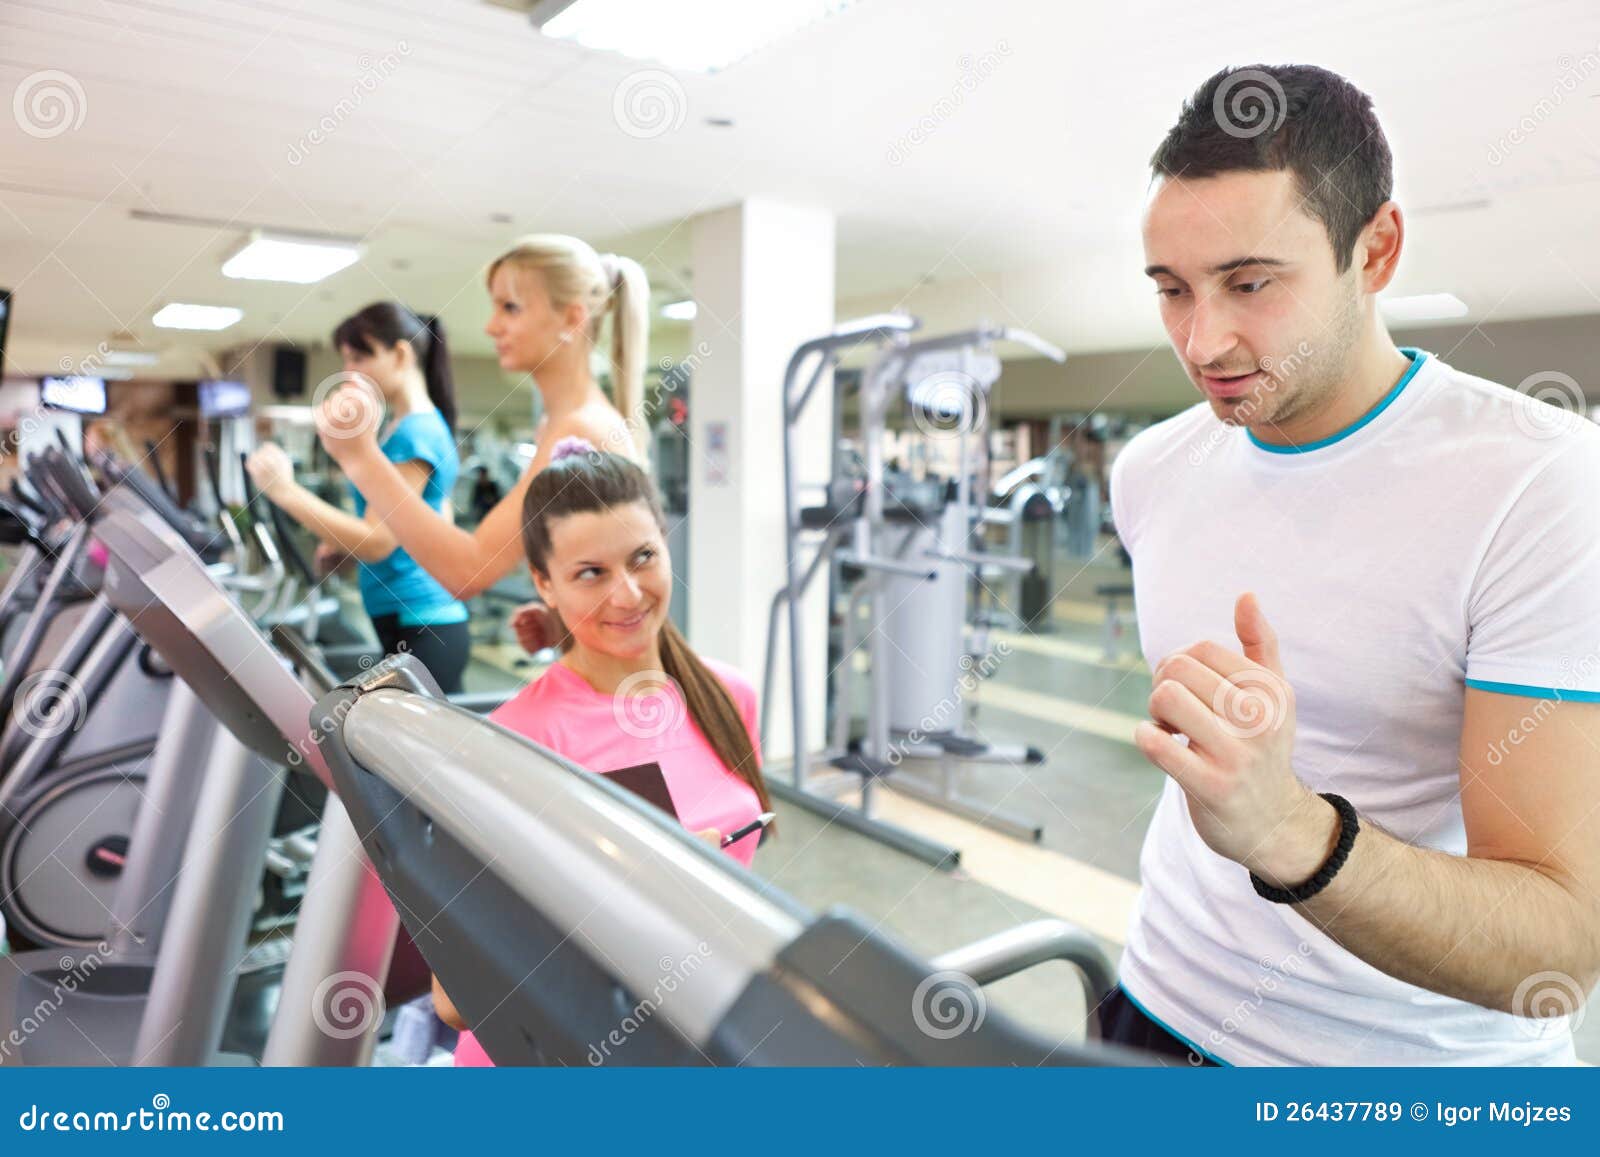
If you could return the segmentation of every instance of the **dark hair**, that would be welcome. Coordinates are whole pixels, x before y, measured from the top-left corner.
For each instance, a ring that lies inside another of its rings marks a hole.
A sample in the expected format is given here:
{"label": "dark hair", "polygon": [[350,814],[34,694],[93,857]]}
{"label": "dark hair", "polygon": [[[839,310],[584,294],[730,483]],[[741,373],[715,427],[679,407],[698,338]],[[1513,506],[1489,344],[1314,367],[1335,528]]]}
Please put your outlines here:
{"label": "dark hair", "polygon": [[438,316],[418,314],[399,302],[384,301],[371,304],[343,321],[333,330],[332,341],[336,348],[350,348],[369,355],[376,353],[378,347],[391,348],[403,340],[410,343],[424,377],[429,398],[439,410],[452,434],[456,428],[457,412],[454,383],[444,329]]}
{"label": "dark hair", "polygon": [[[665,538],[666,520],[653,482],[639,465],[618,453],[591,451],[572,454],[553,461],[531,479],[523,503],[523,544],[529,562],[541,575],[548,575],[547,564],[551,549],[551,522],[571,514],[599,512],[636,503],[645,504]],[[663,672],[682,692],[689,716],[726,767],[755,790],[763,810],[770,810],[770,800],[751,736],[728,689],[695,653],[670,619],[661,628],[660,647]],[[570,645],[570,634],[562,623],[563,649]]]}
{"label": "dark hair", "polygon": [[1324,224],[1341,274],[1350,266],[1358,236],[1393,192],[1392,155],[1369,96],[1332,71],[1307,65],[1228,67],[1208,78],[1184,105],[1179,118],[1151,159],[1154,175],[1195,180],[1234,171],[1291,171],[1305,211]]}

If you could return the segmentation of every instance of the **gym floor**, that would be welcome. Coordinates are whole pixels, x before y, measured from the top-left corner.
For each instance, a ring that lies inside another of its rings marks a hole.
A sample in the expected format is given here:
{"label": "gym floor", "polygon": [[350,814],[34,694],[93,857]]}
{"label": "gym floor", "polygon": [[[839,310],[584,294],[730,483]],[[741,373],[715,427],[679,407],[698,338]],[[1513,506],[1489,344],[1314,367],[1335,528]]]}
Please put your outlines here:
{"label": "gym floor", "polygon": [[[930,957],[1034,918],[1060,917],[1092,931],[1115,958],[1137,897],[1139,851],[1164,779],[1134,748],[1131,735],[1150,694],[1149,672],[1139,657],[1130,613],[1117,659],[1106,659],[1105,603],[1094,594],[1097,585],[1130,581],[1113,552],[1103,550],[1093,561],[1058,558],[1057,581],[1061,586],[1048,632],[994,632],[991,647],[1004,641],[1011,649],[977,693],[973,733],[995,744],[1030,744],[1048,754],[1043,765],[969,764],[962,772],[961,792],[979,803],[1036,820],[1044,827],[1039,845],[1025,843],[891,792],[879,792],[879,815],[962,850],[962,868],[947,873],[795,807],[778,804],[780,836],[763,847],[754,868],[803,903],[818,910],[843,905]],[[1081,1039],[1086,1015],[1079,986],[1065,965],[1047,965],[988,988],[991,1006],[1056,1040]],[[535,673],[513,646],[479,646],[466,676],[469,691],[520,685]],[[1600,1063],[1600,1017],[1577,1028],[1577,1056],[1588,1064]],[[785,776],[787,767],[772,764],[768,775]]]}

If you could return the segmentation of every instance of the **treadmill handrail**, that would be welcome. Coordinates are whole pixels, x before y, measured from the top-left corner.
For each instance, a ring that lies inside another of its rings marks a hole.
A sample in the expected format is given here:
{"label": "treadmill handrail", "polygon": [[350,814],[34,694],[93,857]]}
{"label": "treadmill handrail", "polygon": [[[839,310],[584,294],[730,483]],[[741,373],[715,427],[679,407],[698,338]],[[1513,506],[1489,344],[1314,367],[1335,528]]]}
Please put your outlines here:
{"label": "treadmill handrail", "polygon": [[1072,965],[1082,976],[1087,1010],[1091,1015],[1100,1002],[1116,984],[1115,966],[1093,935],[1077,925],[1058,919],[1044,919],[1013,927],[937,956],[930,962],[935,969],[961,972],[980,985],[986,985],[1049,961],[1060,960]]}
{"label": "treadmill handrail", "polygon": [[700,943],[713,943],[699,970],[657,1012],[688,1040],[704,1044],[754,975],[767,972],[781,951],[799,935],[807,915],[760,891],[761,884],[633,795],[521,737],[440,700],[393,686],[378,686],[349,702],[347,688],[322,699],[313,714],[314,725],[342,743],[357,763],[401,793],[536,909],[564,927],[583,928],[579,945],[601,959],[633,993],[649,992],[659,981],[661,959],[701,955]]}

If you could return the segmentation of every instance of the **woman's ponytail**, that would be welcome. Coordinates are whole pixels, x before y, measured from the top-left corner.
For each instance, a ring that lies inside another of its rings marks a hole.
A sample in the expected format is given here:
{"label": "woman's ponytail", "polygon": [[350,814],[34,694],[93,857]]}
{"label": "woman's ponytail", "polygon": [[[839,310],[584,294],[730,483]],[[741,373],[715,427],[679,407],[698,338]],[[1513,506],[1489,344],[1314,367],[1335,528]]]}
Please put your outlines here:
{"label": "woman's ponytail", "polygon": [[614,404],[627,423],[640,457],[647,456],[649,440],[643,401],[643,373],[649,337],[649,285],[645,272],[637,262],[627,257],[611,254],[602,260],[612,278],[610,293],[612,324],[611,366]]}
{"label": "woman's ponytail", "polygon": [[681,691],[689,715],[719,758],[734,774],[750,785],[757,795],[762,811],[773,810],[753,740],[731,695],[721,680],[696,654],[674,624],[669,620],[660,628],[659,645],[663,671]]}
{"label": "woman's ponytail", "polygon": [[425,380],[429,398],[440,412],[452,434],[456,431],[458,415],[454,380],[448,346],[442,321],[437,315],[420,315],[420,320],[427,335],[426,346],[421,367]]}

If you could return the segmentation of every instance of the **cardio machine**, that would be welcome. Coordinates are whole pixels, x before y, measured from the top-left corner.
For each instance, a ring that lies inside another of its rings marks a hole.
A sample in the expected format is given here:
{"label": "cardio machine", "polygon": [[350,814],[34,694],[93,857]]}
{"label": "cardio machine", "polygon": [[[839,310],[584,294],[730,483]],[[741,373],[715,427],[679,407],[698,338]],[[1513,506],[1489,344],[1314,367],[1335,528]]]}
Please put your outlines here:
{"label": "cardio machine", "polygon": [[1037,921],[924,961],[846,910],[814,915],[607,779],[446,702],[415,658],[405,657],[323,696],[314,712],[329,767],[373,864],[456,1006],[496,1065],[1080,1065],[1141,1063],[1141,1055],[1089,1039],[1077,1044],[1045,1039],[988,1006],[982,986],[1046,961],[1063,960],[1078,969],[1090,1011],[1115,983],[1112,966],[1090,935],[1062,921]]}

